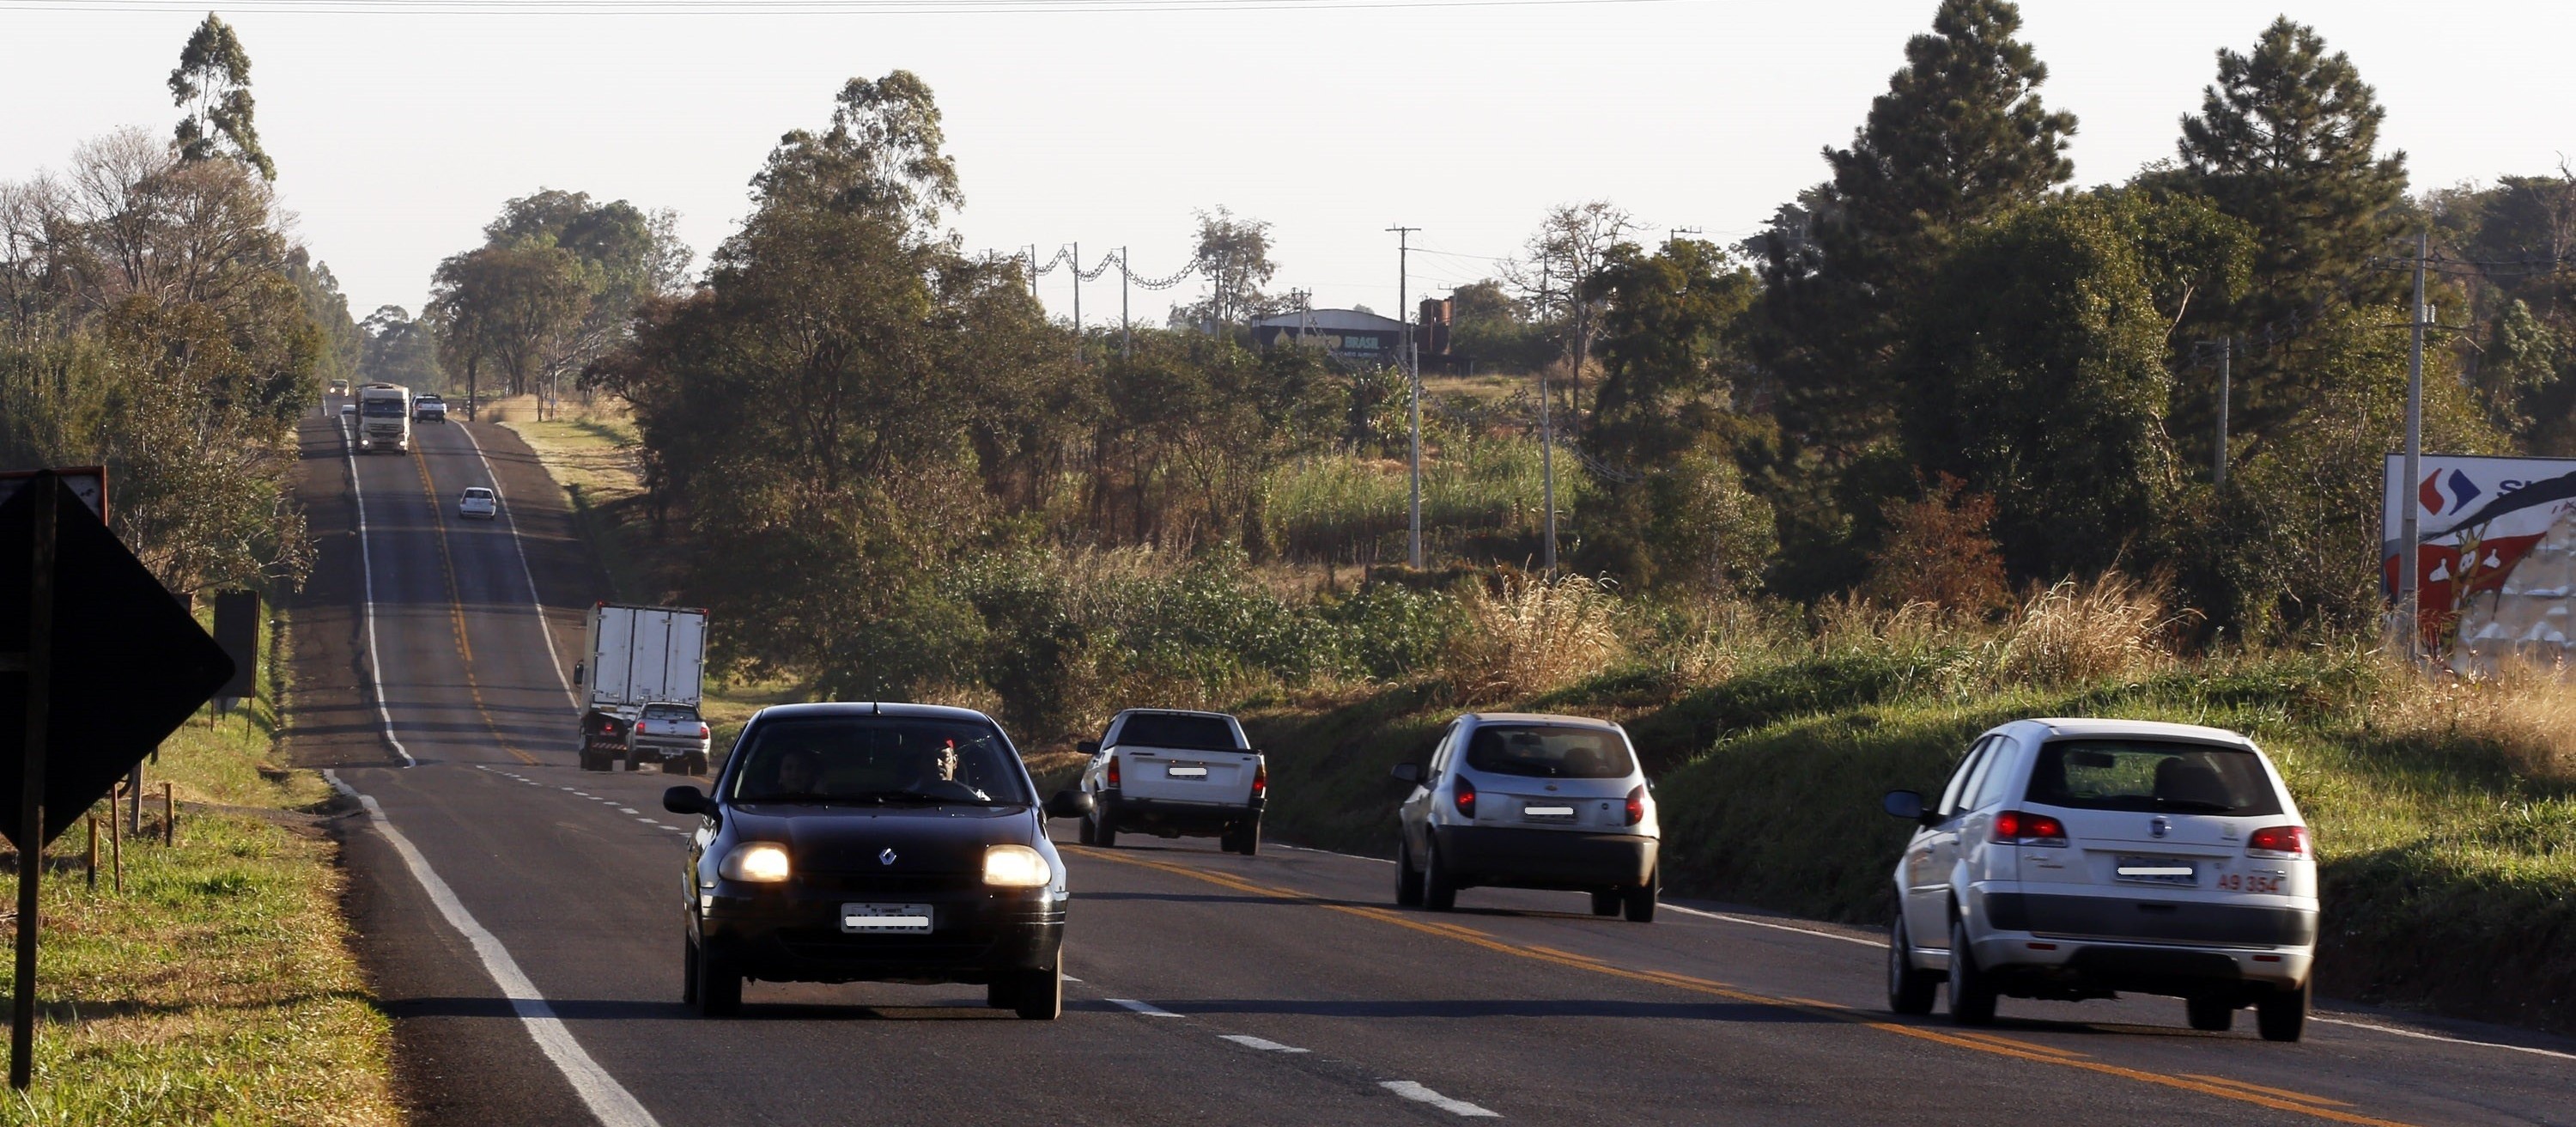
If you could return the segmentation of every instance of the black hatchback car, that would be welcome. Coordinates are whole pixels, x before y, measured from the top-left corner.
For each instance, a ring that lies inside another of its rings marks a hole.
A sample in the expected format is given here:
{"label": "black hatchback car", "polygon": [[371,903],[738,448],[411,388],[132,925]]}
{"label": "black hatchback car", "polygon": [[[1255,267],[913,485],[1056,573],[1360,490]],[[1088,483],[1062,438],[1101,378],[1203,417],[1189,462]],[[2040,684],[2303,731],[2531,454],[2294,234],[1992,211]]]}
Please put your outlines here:
{"label": "black hatchback car", "polygon": [[1065,867],[1044,830],[1044,816],[1081,817],[1090,802],[1079,792],[1062,792],[1042,811],[1019,755],[997,724],[979,711],[926,705],[834,703],[775,706],[761,711],[744,727],[710,794],[682,785],[665,792],[666,809],[701,817],[686,871],[684,1000],[711,1017],[736,1011],[744,980],[823,982],[952,982],[988,985],[988,1004],[1034,1019],[1054,1019],[1061,1011],[1061,954],[1067,891]]}

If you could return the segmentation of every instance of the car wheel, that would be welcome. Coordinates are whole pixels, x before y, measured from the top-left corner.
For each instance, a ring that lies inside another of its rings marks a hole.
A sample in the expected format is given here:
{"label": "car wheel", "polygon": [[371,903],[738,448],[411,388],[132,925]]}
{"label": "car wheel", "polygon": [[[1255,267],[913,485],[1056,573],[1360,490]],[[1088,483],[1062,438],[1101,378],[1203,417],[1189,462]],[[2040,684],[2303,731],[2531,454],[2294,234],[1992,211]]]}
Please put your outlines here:
{"label": "car wheel", "polygon": [[1931,1012],[1942,981],[1938,977],[1912,965],[1911,942],[1900,907],[1891,928],[1889,940],[1888,997],[1890,1011],[1900,1015],[1921,1016]]}
{"label": "car wheel", "polygon": [[1076,820],[1076,835],[1078,844],[1086,846],[1096,845],[1096,831],[1092,814],[1084,814]]}
{"label": "car wheel", "polygon": [[1249,857],[1258,855],[1260,843],[1260,817],[1256,815],[1249,820],[1239,823],[1235,838],[1234,850],[1242,855]]}
{"label": "car wheel", "polygon": [[631,748],[626,753],[624,759],[624,769],[629,772],[639,771],[642,761],[636,751]]}
{"label": "car wheel", "polygon": [[1007,975],[997,978],[987,986],[987,1008],[1013,1010],[1018,1006],[1017,988],[1019,984],[1015,978]]}
{"label": "car wheel", "polygon": [[1420,907],[1424,902],[1425,897],[1424,878],[1413,865],[1408,842],[1403,841],[1400,836],[1395,900],[1399,907]]}
{"label": "car wheel", "polygon": [[2260,999],[2256,1005],[2257,1027],[2261,1037],[2268,1041],[2295,1042],[2301,1039],[2310,1006],[2312,983],[2304,982],[2296,988],[2280,991]]}
{"label": "car wheel", "polygon": [[1976,964],[1963,920],[1952,923],[1948,986],[1950,1015],[1957,1024],[1976,1026],[1992,1024],[1996,1016],[1997,996],[1986,975]]}
{"label": "car wheel", "polygon": [[1458,888],[1454,878],[1442,865],[1435,846],[1427,843],[1423,866],[1423,906],[1432,911],[1446,912],[1454,910]]}
{"label": "car wheel", "polygon": [[739,968],[732,959],[700,949],[695,960],[696,975],[695,1002],[699,1013],[706,1017],[725,1017],[738,1013],[741,1003],[743,980]]}
{"label": "car wheel", "polygon": [[1101,801],[1095,807],[1094,844],[1101,848],[1115,848],[1117,833],[1115,821],[1115,801]]}
{"label": "car wheel", "polygon": [[1060,1016],[1062,1008],[1061,954],[1041,970],[1016,972],[1010,992],[1015,1014],[1022,1019],[1052,1021]]}
{"label": "car wheel", "polygon": [[1658,867],[1646,884],[1625,890],[1624,897],[1624,914],[1627,921],[1637,923],[1651,923],[1655,917],[1660,888],[1660,872]]}
{"label": "car wheel", "polygon": [[2209,997],[2186,998],[2186,1017],[2191,1029],[2206,1032],[2225,1032],[2232,1028],[2236,1008],[2228,999]]}
{"label": "car wheel", "polygon": [[1607,917],[1619,915],[1623,907],[1623,893],[1617,889],[1591,891],[1591,914],[1597,917]]}
{"label": "car wheel", "polygon": [[698,999],[699,974],[697,945],[684,937],[684,952],[682,994],[683,1005],[696,1006]]}

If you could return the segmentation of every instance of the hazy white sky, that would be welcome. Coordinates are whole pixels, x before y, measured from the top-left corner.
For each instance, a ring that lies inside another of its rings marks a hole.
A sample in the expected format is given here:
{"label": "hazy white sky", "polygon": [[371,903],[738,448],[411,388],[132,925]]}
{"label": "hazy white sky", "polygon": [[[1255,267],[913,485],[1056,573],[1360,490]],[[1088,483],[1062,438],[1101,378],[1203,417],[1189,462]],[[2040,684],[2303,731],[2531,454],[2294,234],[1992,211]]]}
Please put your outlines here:
{"label": "hazy white sky", "polygon": [[[746,211],[747,182],[781,131],[822,123],[843,80],[911,68],[937,91],[968,202],[954,220],[970,249],[1082,243],[1085,263],[1124,243],[1139,275],[1168,274],[1185,260],[1195,210],[1220,205],[1275,224],[1276,289],[1309,288],[1318,306],[1396,307],[1396,223],[1418,226],[1411,290],[1435,292],[1487,275],[1553,203],[1601,198],[1630,209],[1652,230],[1687,226],[1732,242],[1825,171],[1819,148],[1846,143],[1936,0],[1721,0],[1475,7],[1398,7],[1137,13],[540,15],[295,11],[273,1],[226,11],[253,58],[259,126],[302,236],[340,278],[358,315],[387,302],[418,311],[437,260],[472,245],[504,199],[549,186],[681,211],[683,236],[704,255]],[[2390,112],[2382,143],[2407,149],[2416,186],[2551,170],[2576,150],[2576,98],[2566,95],[2563,50],[2576,36],[2576,3],[2498,0],[2434,6],[2368,0],[2305,0],[2287,11],[2351,54]],[[2172,152],[2179,116],[2196,109],[2220,45],[2245,50],[2281,7],[2205,0],[2024,0],[2025,36],[2052,70],[2044,99],[2081,116],[2073,151],[2080,184],[2116,180]],[[202,10],[154,0],[0,0],[0,180],[59,165],[77,142],[131,124],[165,135],[177,118],[163,82]],[[1115,272],[1083,288],[1085,321],[1117,317]],[[1071,284],[1061,269],[1041,283],[1051,309],[1070,313]],[[1137,293],[1134,315],[1159,322],[1173,295]]]}

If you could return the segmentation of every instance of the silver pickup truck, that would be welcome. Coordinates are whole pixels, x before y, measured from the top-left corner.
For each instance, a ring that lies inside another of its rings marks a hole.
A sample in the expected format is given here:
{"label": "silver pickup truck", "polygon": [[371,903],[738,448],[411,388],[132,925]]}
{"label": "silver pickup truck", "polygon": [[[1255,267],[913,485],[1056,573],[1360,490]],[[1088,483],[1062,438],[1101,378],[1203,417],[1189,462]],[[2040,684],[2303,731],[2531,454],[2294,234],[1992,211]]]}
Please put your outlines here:
{"label": "silver pickup truck", "polygon": [[1119,832],[1150,833],[1160,837],[1218,836],[1223,849],[1249,856],[1257,854],[1267,786],[1266,762],[1261,752],[1251,749],[1239,723],[1230,715],[1209,712],[1133,709],[1114,716],[1099,741],[1082,741],[1078,749],[1091,756],[1080,779],[1080,788],[1094,796],[1094,812],[1083,820],[1077,836],[1082,844],[1113,847]]}
{"label": "silver pickup truck", "polygon": [[645,761],[658,761],[665,773],[700,775],[707,773],[711,730],[691,705],[671,703],[652,703],[644,706],[640,716],[627,731],[626,769],[632,771]]}

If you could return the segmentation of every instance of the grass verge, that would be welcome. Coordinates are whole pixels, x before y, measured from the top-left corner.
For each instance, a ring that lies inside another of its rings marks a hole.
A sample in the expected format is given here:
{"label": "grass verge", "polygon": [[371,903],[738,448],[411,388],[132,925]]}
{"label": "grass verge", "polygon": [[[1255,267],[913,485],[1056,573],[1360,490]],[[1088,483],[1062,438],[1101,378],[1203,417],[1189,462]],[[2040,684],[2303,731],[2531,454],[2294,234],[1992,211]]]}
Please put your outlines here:
{"label": "grass verge", "polygon": [[[228,715],[200,714],[163,743],[159,763],[146,766],[145,838],[123,843],[124,893],[115,892],[102,802],[98,886],[91,890],[83,878],[87,834],[77,826],[47,850],[42,900],[35,1083],[28,1093],[0,1097],[0,1124],[392,1124],[401,1120],[389,1086],[390,1028],[363,981],[340,905],[344,877],[313,813],[330,795],[318,774],[275,766],[277,684]],[[180,807],[175,846],[160,844],[159,786],[171,782]],[[0,892],[15,903],[15,856],[11,856]]]}

